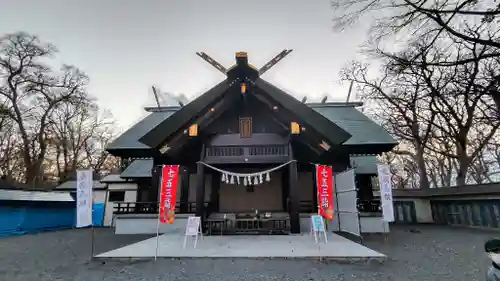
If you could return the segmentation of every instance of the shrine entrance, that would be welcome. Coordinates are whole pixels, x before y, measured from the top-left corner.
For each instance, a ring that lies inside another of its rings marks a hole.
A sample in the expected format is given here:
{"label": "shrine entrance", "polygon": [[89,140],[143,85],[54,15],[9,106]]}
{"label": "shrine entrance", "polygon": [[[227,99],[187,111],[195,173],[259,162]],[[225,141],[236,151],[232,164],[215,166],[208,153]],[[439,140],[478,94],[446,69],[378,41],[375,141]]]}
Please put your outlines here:
{"label": "shrine entrance", "polygon": [[206,228],[208,235],[261,234],[289,234],[291,230],[291,216],[287,207],[288,186],[283,178],[285,174],[283,170],[289,169],[289,165],[295,161],[290,161],[281,164],[252,166],[244,165],[217,166],[204,163],[205,167],[220,175],[220,180],[217,194],[213,196],[218,203],[217,208],[207,213]]}

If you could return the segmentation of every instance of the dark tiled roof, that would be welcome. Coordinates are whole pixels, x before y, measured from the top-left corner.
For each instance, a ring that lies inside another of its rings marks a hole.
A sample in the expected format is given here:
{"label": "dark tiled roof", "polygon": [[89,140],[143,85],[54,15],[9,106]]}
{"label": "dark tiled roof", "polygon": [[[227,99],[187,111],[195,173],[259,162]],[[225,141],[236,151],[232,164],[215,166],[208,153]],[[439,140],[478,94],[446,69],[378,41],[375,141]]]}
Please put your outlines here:
{"label": "dark tiled roof", "polygon": [[351,156],[351,161],[352,161],[355,168],[355,173],[358,174],[377,174],[377,166],[378,162],[376,156]]}
{"label": "dark tiled roof", "polygon": [[[224,97],[224,94],[232,87],[238,86],[240,84],[225,80],[207,92],[183,107],[168,119],[163,121],[138,140],[153,148],[159,148],[163,143],[166,137],[179,130],[191,120],[199,116],[200,112],[204,112],[218,100]],[[280,106],[292,112],[310,127],[324,135],[331,144],[341,144],[351,137],[348,133],[340,127],[330,122],[320,114],[318,114],[306,105],[265,80],[257,78],[253,84],[273,100]]]}
{"label": "dark tiled roof", "polygon": [[310,105],[313,109],[320,113],[331,121],[350,133],[353,136],[342,145],[387,144],[392,144],[396,145],[397,141],[383,128],[357,109],[351,106],[328,106],[328,104],[313,104],[315,105]]}
{"label": "dark tiled roof", "polygon": [[128,165],[128,166],[120,175],[121,178],[134,178],[151,177],[151,175],[153,164],[153,160],[151,159],[137,159],[133,161]]}
{"label": "dark tiled roof", "polygon": [[160,112],[153,112],[122,134],[105,148],[108,150],[135,149],[149,149],[149,147],[143,143],[139,142],[139,139],[154,128],[159,124],[171,116],[176,110],[175,108],[168,108]]}
{"label": "dark tiled roof", "polygon": [[181,108],[173,114],[168,121],[164,119],[143,133],[138,140],[142,143],[152,148],[159,148],[165,140],[165,137],[171,135],[180,129],[187,123],[197,117],[202,112],[203,112],[217,100],[221,98],[226,91],[237,84],[234,84],[228,80],[224,80],[211,89]]}
{"label": "dark tiled roof", "polygon": [[100,180],[101,183],[123,183],[127,182],[127,180],[120,177],[120,174],[109,174]]}
{"label": "dark tiled roof", "polygon": [[[69,180],[65,182],[54,188],[53,191],[63,191],[61,190],[67,191],[76,190],[77,186],[77,181],[75,180]],[[94,180],[93,183],[93,189],[96,190],[101,189],[105,189],[106,187],[106,185],[101,183],[97,180]]]}
{"label": "dark tiled roof", "polygon": [[[309,104],[310,107],[340,127],[352,136],[342,145],[384,144],[392,144],[396,145],[397,143],[391,135],[380,126],[353,106],[333,105],[325,104]],[[176,109],[168,108],[161,111],[154,112],[149,115],[124,133],[106,148],[109,150],[113,149],[117,150],[122,149],[143,149],[149,147],[138,141],[142,136],[157,126],[157,125],[171,116]]]}

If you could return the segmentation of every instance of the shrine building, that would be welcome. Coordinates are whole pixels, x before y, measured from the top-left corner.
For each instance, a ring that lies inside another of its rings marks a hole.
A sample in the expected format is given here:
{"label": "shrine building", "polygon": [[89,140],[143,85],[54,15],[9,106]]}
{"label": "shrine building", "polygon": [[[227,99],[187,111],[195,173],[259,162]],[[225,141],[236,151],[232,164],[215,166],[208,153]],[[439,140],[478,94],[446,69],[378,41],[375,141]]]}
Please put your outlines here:
{"label": "shrine building", "polygon": [[[133,198],[123,199],[115,195],[113,226],[121,218],[156,218],[158,213],[158,200],[161,165],[181,165],[181,171],[177,192],[176,221],[193,214],[201,217],[204,230],[209,234],[236,234],[240,233],[273,234],[297,233],[308,230],[302,220],[317,212],[317,203],[314,164],[332,165],[334,174],[354,169],[352,182],[357,198],[355,205],[358,217],[381,220],[380,203],[372,197],[377,175],[376,156],[392,150],[397,143],[386,131],[358,109],[362,104],[358,102],[332,102],[310,103],[298,100],[262,78],[265,72],[291,51],[286,49],[263,67],[259,69],[251,65],[245,52],[236,53],[236,64],[227,69],[204,53],[197,54],[226,75],[226,79],[189,103],[175,106],[145,108],[149,115],[122,134],[106,148],[109,153],[122,159],[122,167],[117,182],[131,186],[136,191]],[[241,174],[255,173],[252,177],[241,177]],[[360,226],[366,229],[371,226]]]}

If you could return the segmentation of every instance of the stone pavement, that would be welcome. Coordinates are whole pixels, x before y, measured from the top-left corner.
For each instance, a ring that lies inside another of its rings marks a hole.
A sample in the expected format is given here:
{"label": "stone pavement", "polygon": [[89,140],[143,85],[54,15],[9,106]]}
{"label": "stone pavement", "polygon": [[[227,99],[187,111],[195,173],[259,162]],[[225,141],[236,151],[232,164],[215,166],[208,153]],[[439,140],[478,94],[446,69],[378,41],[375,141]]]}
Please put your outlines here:
{"label": "stone pavement", "polygon": [[[328,236],[327,244],[322,239],[319,243],[315,243],[313,236],[306,234],[299,235],[247,236],[206,236],[198,239],[197,248],[193,247],[194,238],[188,237],[187,247],[183,248],[184,236],[179,234],[162,234],[158,238],[158,257],[175,258],[187,257],[192,258],[312,258],[319,257],[338,260],[369,259],[386,259],[384,255],[333,233]],[[154,237],[98,255],[97,258],[151,258],[155,256],[157,242],[157,238]]]}

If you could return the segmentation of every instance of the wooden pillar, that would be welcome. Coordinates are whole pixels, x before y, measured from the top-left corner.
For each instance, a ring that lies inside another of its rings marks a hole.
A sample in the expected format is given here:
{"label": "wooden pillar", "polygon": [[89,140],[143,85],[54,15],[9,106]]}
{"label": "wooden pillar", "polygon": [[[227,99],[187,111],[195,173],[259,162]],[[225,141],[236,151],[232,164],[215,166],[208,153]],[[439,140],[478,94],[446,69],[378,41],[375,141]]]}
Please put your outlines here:
{"label": "wooden pillar", "polygon": [[318,212],[318,201],[317,184],[316,171],[316,167],[314,164],[312,170],[313,190],[312,210],[314,213]]}
{"label": "wooden pillar", "polygon": [[138,181],[137,179],[137,189],[136,202],[151,202],[149,193],[151,192],[150,187],[151,178],[150,180],[139,179]]}
{"label": "wooden pillar", "polygon": [[190,188],[189,173],[189,169],[186,167],[181,167],[181,183],[180,204],[180,213],[188,213],[189,209],[189,192]]}
{"label": "wooden pillar", "polygon": [[152,161],[154,162],[152,169],[152,173],[151,184],[150,192],[148,193],[148,197],[150,202],[159,202],[160,179],[161,175],[161,165],[155,165],[156,161]]}
{"label": "wooden pillar", "polygon": [[282,181],[282,206],[284,211],[287,212],[288,212],[289,208],[289,173],[288,169],[284,169],[281,171]]}
{"label": "wooden pillar", "polygon": [[197,165],[196,187],[196,216],[203,216],[204,210],[205,187],[204,167],[203,164],[199,163]]}
{"label": "wooden pillar", "polygon": [[[297,163],[296,161],[292,161],[289,166],[289,195],[290,201],[289,208],[291,229],[291,233],[300,233],[300,216],[299,214],[300,208],[298,178]],[[293,156],[291,144],[289,144],[290,160],[292,160]]]}
{"label": "wooden pillar", "polygon": [[211,188],[210,203],[211,209],[210,207],[210,212],[218,212],[219,210],[220,187],[221,179],[220,181],[221,176],[219,172],[215,172],[211,174]]}
{"label": "wooden pillar", "polygon": [[[204,207],[205,195],[205,182],[204,169],[204,165],[200,163],[197,163],[197,168],[196,187],[197,185],[196,192],[196,216],[199,216],[201,220],[201,225],[203,228],[204,224],[205,206]],[[200,160],[204,160],[204,156],[205,148],[203,144],[201,151]]]}

